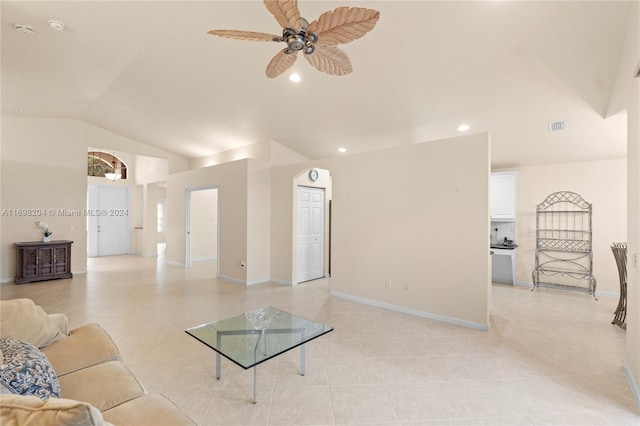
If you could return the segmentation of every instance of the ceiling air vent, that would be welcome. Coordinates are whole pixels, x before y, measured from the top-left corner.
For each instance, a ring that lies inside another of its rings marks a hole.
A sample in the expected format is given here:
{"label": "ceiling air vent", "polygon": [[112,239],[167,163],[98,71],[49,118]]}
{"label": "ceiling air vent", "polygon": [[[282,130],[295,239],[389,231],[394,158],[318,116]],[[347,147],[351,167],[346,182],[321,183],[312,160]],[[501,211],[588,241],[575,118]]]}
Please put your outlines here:
{"label": "ceiling air vent", "polygon": [[555,122],[549,123],[549,131],[552,132],[564,131],[567,127],[567,122],[565,121],[559,121]]}
{"label": "ceiling air vent", "polygon": [[35,32],[33,27],[23,24],[15,24],[14,27],[15,30],[23,33],[29,35],[33,34]]}

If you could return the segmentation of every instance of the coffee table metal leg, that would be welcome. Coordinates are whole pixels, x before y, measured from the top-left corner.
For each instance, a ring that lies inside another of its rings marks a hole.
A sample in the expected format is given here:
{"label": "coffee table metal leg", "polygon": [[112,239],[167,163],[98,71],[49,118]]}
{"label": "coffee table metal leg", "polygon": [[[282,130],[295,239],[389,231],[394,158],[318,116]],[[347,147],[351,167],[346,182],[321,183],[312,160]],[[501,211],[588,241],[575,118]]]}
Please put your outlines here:
{"label": "coffee table metal leg", "polygon": [[253,404],[255,404],[257,403],[256,394],[256,390],[257,372],[257,366],[253,367],[254,372],[254,376],[253,393]]}
{"label": "coffee table metal leg", "polygon": [[218,353],[216,353],[216,378],[219,380],[221,377],[221,355]]}
{"label": "coffee table metal leg", "polygon": [[[221,357],[220,353],[216,352],[216,378],[219,380],[221,377]],[[218,348],[222,347],[221,346],[221,342],[222,334],[220,333],[216,333],[217,345]]]}

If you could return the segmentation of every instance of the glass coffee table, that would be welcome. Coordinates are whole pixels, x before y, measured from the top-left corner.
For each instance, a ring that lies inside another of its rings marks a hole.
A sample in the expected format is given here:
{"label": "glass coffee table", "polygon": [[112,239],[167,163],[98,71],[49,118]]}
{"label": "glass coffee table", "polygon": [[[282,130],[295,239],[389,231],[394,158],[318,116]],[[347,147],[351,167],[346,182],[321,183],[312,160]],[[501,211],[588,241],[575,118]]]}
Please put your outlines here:
{"label": "glass coffee table", "polygon": [[264,362],[299,346],[301,347],[301,359],[300,374],[305,375],[305,344],[310,341],[333,330],[331,326],[315,322],[272,307],[266,307],[254,310],[226,319],[188,328],[185,332],[216,351],[216,378],[221,379],[221,355],[245,369],[254,368],[253,403],[256,404],[256,366]]}

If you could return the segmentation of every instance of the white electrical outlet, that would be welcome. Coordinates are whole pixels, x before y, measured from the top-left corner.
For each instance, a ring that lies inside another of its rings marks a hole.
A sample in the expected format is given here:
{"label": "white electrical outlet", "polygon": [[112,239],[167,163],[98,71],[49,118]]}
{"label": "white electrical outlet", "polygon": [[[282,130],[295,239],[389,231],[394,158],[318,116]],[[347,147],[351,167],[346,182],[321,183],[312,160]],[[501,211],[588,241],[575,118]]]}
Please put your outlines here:
{"label": "white electrical outlet", "polygon": [[385,286],[386,288],[390,288],[391,286],[391,280],[385,280]]}
{"label": "white electrical outlet", "polygon": [[409,285],[408,283],[404,283],[404,291],[409,291]]}

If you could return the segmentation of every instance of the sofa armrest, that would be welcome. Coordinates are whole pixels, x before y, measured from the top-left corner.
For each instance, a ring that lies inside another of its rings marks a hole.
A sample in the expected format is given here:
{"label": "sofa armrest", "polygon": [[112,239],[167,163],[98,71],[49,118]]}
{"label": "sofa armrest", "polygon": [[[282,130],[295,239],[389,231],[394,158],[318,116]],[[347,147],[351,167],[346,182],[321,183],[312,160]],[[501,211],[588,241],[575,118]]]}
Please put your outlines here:
{"label": "sofa armrest", "polygon": [[67,336],[69,335],[68,322],[68,317],[64,314],[58,313],[56,314],[48,314],[48,315],[56,325],[59,329],[62,335]]}
{"label": "sofa armrest", "polygon": [[6,338],[15,338],[29,343],[39,348],[53,344],[64,338],[56,324],[41,306],[36,305],[32,299],[20,298],[22,299],[4,300],[0,301],[0,336]]}

